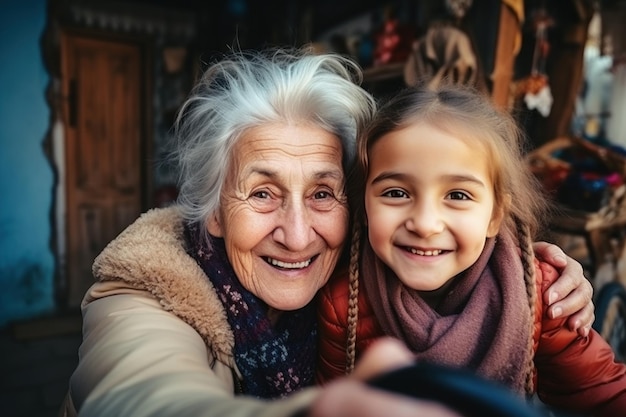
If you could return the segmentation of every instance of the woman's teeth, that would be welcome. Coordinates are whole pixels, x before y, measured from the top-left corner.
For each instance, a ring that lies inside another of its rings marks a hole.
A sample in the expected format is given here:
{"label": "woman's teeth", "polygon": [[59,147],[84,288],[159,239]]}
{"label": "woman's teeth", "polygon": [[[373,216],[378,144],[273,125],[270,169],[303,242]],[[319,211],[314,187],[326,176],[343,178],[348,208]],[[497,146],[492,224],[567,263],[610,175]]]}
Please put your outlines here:
{"label": "woman's teeth", "polygon": [[286,269],[300,269],[305,268],[309,266],[311,262],[311,259],[305,261],[292,263],[285,262],[281,261],[271,258],[267,258],[267,260],[271,265]]}

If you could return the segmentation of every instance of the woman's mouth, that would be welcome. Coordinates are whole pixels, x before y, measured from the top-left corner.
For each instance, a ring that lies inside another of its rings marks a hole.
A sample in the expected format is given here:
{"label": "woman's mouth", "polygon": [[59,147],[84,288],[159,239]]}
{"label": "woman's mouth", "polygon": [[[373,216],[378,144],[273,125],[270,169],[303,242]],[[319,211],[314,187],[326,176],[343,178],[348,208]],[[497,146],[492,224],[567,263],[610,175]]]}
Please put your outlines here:
{"label": "woman's mouth", "polygon": [[266,262],[273,266],[284,269],[303,269],[309,266],[313,261],[316,257],[313,257],[307,260],[298,262],[285,262],[273,258],[265,257]]}

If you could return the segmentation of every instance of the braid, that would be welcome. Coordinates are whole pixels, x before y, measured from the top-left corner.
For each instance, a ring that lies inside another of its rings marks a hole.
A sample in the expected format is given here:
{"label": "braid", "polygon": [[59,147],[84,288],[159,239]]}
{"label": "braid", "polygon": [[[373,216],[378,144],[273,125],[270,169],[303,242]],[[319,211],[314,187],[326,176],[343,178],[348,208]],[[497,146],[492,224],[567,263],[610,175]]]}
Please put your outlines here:
{"label": "braid", "polygon": [[351,242],[349,272],[349,292],[347,328],[346,363],[346,374],[350,374],[353,371],[356,359],[356,341],[357,331],[358,309],[359,277],[359,264],[360,242],[361,232],[359,222],[354,222],[353,235]]}
{"label": "braid", "polygon": [[525,387],[528,394],[534,393],[534,364],[533,357],[534,343],[533,339],[535,319],[534,321],[537,294],[536,289],[534,259],[535,259],[532,247],[532,238],[529,227],[518,219],[515,219],[519,244],[521,251],[521,258],[528,301],[530,309],[530,316],[531,336],[528,343],[529,355],[529,361],[526,376]]}

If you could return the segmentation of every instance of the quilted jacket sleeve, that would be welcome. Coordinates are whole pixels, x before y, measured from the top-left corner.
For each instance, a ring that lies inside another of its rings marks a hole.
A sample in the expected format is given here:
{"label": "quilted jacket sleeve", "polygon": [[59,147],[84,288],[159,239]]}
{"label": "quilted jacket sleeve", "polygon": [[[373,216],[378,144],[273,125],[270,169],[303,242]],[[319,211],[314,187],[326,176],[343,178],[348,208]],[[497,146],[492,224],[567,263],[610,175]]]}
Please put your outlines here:
{"label": "quilted jacket sleeve", "polygon": [[[545,312],[547,307],[541,301],[539,310],[541,321],[541,332],[535,357],[535,363],[538,371],[537,382],[537,394],[543,402],[550,405],[579,413],[590,413],[596,417],[612,417],[623,415],[626,409],[626,365],[616,362],[612,349],[598,333],[592,330],[587,338],[579,337],[577,333],[569,330],[562,319],[550,319]],[[538,287],[543,293],[558,276],[558,272],[548,264],[540,263],[539,275],[543,278]]]}
{"label": "quilted jacket sleeve", "polygon": [[[349,290],[348,271],[339,271],[320,292],[319,303],[319,362],[317,368],[317,382],[323,384],[346,373],[347,356],[346,355]],[[383,334],[366,299],[362,286],[359,293],[356,356],[357,360],[372,342]]]}

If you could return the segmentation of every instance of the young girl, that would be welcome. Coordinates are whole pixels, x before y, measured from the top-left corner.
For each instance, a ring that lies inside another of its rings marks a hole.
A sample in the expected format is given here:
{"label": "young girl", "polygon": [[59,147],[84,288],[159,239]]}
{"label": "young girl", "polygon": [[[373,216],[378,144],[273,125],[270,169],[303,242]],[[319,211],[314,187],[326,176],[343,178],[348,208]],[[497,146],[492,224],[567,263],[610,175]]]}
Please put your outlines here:
{"label": "young girl", "polygon": [[536,392],[545,403],[561,408],[601,416],[623,415],[626,406],[626,365],[615,362],[611,347],[594,331],[584,339],[563,325],[563,319],[549,319],[541,294],[557,276],[555,269],[535,259],[531,244],[548,207],[522,157],[521,135],[510,114],[496,110],[487,97],[461,87],[449,86],[435,90],[420,88],[405,90],[383,105],[359,142],[357,169],[351,179],[356,215],[349,273],[332,281],[322,292],[321,305],[319,382],[347,373],[371,341],[385,334],[404,340],[419,360],[469,369],[529,396]]}

